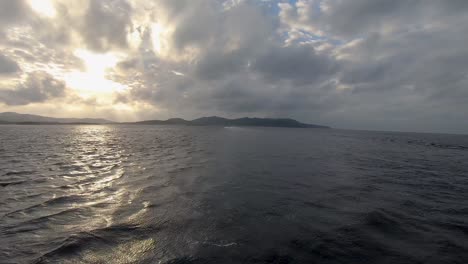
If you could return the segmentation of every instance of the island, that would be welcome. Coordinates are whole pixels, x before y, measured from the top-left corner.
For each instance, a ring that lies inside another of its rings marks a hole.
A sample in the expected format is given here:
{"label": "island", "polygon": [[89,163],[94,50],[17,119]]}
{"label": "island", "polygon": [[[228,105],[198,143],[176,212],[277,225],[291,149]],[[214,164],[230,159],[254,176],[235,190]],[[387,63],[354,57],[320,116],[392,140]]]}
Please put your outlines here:
{"label": "island", "polygon": [[135,124],[158,125],[178,125],[201,126],[213,126],[236,127],[252,126],[263,127],[277,127],[300,128],[330,128],[326,126],[319,125],[302,123],[296,120],[288,118],[251,118],[247,117],[235,119],[231,119],[220,117],[214,116],[209,117],[203,117],[196,119],[190,121],[178,118],[173,118],[166,120],[149,120],[132,123]]}

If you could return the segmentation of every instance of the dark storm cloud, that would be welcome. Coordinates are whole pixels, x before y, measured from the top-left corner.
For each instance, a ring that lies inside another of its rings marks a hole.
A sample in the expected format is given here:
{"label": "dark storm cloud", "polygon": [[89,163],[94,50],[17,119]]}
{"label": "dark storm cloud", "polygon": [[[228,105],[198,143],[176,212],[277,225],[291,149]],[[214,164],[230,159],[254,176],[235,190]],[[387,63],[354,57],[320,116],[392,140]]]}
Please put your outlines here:
{"label": "dark storm cloud", "polygon": [[[449,91],[458,84],[466,82],[468,66],[468,48],[463,44],[468,38],[460,30],[448,29],[441,29],[424,32],[413,32],[397,35],[390,38],[385,36],[377,37],[370,37],[351,48],[348,52],[351,56],[349,61],[345,61],[346,68],[342,73],[342,82],[350,84],[371,84],[378,87],[374,87],[377,91],[381,88],[392,89],[407,85],[419,90],[421,94],[428,93],[438,93],[442,91]],[[447,38],[453,41],[447,42]]]}
{"label": "dark storm cloud", "polygon": [[269,50],[260,56],[254,61],[252,69],[260,73],[272,82],[276,82],[280,80],[289,80],[298,85],[313,84],[321,80],[329,78],[338,71],[338,64],[330,57],[316,54],[313,47],[309,46],[289,46],[287,47],[276,47]]}
{"label": "dark storm cloud", "polygon": [[20,71],[20,68],[16,62],[0,53],[0,75],[5,74],[11,74]]}
{"label": "dark storm cloud", "polygon": [[0,2],[0,23],[4,26],[13,23],[18,22],[30,15],[29,11],[31,10],[29,8],[25,1],[21,0],[3,0],[1,1]]}
{"label": "dark storm cloud", "polygon": [[131,7],[125,0],[90,0],[84,17],[83,18],[83,24],[80,31],[88,47],[93,50],[100,51],[105,51],[113,47],[125,48],[127,45],[127,34],[131,29],[132,24],[130,19],[131,11]]}
{"label": "dark storm cloud", "polygon": [[[128,94],[121,97],[128,101],[141,100],[169,109],[173,115],[192,116],[201,113],[219,113],[232,116],[247,115],[265,115],[292,116],[308,121],[319,120],[328,124],[354,128],[417,129],[417,125],[412,126],[410,120],[431,119],[435,129],[441,121],[440,117],[453,114],[455,104],[459,106],[458,115],[462,112],[468,114],[466,107],[462,105],[466,97],[466,38],[467,28],[453,27],[451,23],[462,25],[466,16],[456,8],[456,2],[427,1],[340,1],[328,0],[324,1],[301,1],[286,12],[279,13],[282,26],[289,25],[286,35],[295,34],[293,30],[300,30],[299,39],[286,42],[277,33],[276,20],[262,12],[255,6],[244,3],[222,12],[210,1],[201,1],[198,5],[186,6],[184,1],[164,1],[163,5],[173,19],[174,34],[168,39],[181,54],[188,48],[196,48],[198,52],[195,58],[188,62],[169,62],[155,55],[154,68],[141,69],[143,78]],[[185,76],[175,76],[170,69],[184,72]],[[324,36],[307,39],[320,30]],[[454,123],[450,129],[454,131],[464,127]],[[317,8],[321,3],[324,10],[318,13]],[[458,3],[458,8],[464,8],[463,3]]]}
{"label": "dark storm cloud", "polygon": [[295,5],[286,4],[282,5],[282,9],[281,16],[284,22],[301,27],[313,27],[328,34],[334,34],[340,37],[365,37],[368,32],[376,32],[384,30],[411,30],[413,26],[415,28],[432,24],[447,23],[466,15],[466,11],[468,7],[467,1],[461,0],[395,0],[391,1],[385,0],[356,0],[352,1],[334,0],[298,0]]}
{"label": "dark storm cloud", "polygon": [[[152,63],[157,67],[140,69],[144,72],[143,77],[127,96],[119,95],[120,100],[145,100],[184,114],[215,111],[227,115],[235,115],[239,113],[256,113],[262,115],[275,112],[279,109],[291,111],[317,104],[312,101],[323,98],[315,91],[322,91],[320,83],[334,76],[339,68],[334,58],[316,53],[312,46],[293,45],[288,47],[281,47],[279,38],[275,32],[275,21],[255,6],[241,4],[223,12],[213,9],[213,1],[202,1],[202,4],[193,6],[180,5],[180,1],[163,2],[170,14],[179,6],[178,12],[173,14],[175,31],[170,40],[181,53],[186,47],[197,47],[199,52],[193,62],[185,63],[171,63],[155,58]],[[171,68],[185,73],[185,76],[167,75]],[[204,29],[202,34],[180,34],[183,32]],[[206,20],[215,21],[207,24]],[[147,54],[141,58],[149,58]]]}
{"label": "dark storm cloud", "polygon": [[280,18],[285,31],[293,41],[298,41],[295,32],[309,31],[317,37],[335,43],[339,40],[332,53],[340,65],[335,86],[344,89],[334,98],[341,98],[333,111],[321,111],[327,119],[334,120],[342,126],[358,128],[363,127],[378,129],[424,130],[432,125],[432,131],[467,131],[467,126],[462,122],[447,122],[468,114],[466,104],[468,100],[468,60],[467,55],[468,27],[462,26],[468,23],[468,1],[440,1],[436,0],[418,1],[404,1],[362,0],[352,1],[330,0],[300,1],[295,4],[281,4]]}
{"label": "dark storm cloud", "polygon": [[227,11],[221,12],[219,2],[213,1],[201,1],[196,5],[180,4],[185,1],[165,1],[164,5],[169,9],[169,16],[174,16],[175,29],[170,41],[179,53],[188,48],[196,48],[199,53],[193,65],[195,74],[197,78],[209,80],[222,79],[231,74],[244,70],[250,60],[267,47],[275,34],[272,19],[264,15],[259,8],[242,3]]}
{"label": "dark storm cloud", "polygon": [[219,31],[223,27],[220,27],[220,19],[219,14],[216,9],[216,4],[212,1],[199,1],[196,5],[191,4],[193,1],[179,0],[174,1],[162,1],[162,4],[167,8],[168,14],[171,20],[177,23],[177,26],[173,35],[173,45],[179,50],[181,50],[188,46],[194,45],[199,46],[204,45],[208,45],[210,41],[214,40],[212,34]]}
{"label": "dark storm cloud", "polygon": [[12,90],[0,90],[0,101],[8,105],[26,105],[31,103],[44,102],[48,100],[65,96],[66,92],[66,86],[64,82],[56,79],[52,76],[44,72],[31,72],[27,77],[25,81]]}
{"label": "dark storm cloud", "polygon": [[196,70],[196,74],[199,78],[209,80],[217,79],[221,79],[225,78],[227,74],[232,74],[237,72],[241,70],[241,68],[246,66],[247,62],[245,57],[239,51],[235,51],[227,54],[213,53],[206,54],[204,58],[198,61],[195,70]]}

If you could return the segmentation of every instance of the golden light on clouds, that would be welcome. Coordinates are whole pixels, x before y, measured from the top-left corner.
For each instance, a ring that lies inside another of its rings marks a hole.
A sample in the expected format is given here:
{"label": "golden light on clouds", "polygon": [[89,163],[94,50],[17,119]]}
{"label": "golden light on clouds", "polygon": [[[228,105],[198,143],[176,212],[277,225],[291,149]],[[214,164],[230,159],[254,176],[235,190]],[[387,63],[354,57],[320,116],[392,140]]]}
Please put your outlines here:
{"label": "golden light on clouds", "polygon": [[103,53],[105,54],[96,53],[83,49],[78,49],[74,52],[75,56],[76,56],[83,60],[85,64],[86,70],[88,73],[92,73],[98,75],[104,75],[107,69],[114,67],[120,59],[118,57],[122,57],[114,53]]}
{"label": "golden light on clouds", "polygon": [[55,17],[56,15],[56,10],[54,5],[53,0],[28,0],[28,3],[33,10],[40,15],[48,17]]}
{"label": "golden light on clouds", "polygon": [[165,38],[165,34],[167,33],[167,30],[162,24],[158,23],[153,23],[151,26],[151,34],[153,47],[154,51],[161,55],[164,51],[167,45]]}
{"label": "golden light on clouds", "polygon": [[[112,94],[112,93],[125,90],[127,87],[119,83],[113,81],[106,78],[107,71],[113,68],[123,56],[115,53],[108,53],[102,54],[94,53],[90,51],[82,49],[78,49],[73,53],[85,63],[85,71],[75,71],[65,74],[64,79],[69,87],[77,91],[80,96],[87,97],[99,96]],[[104,99],[108,99],[108,97],[101,97]]]}
{"label": "golden light on clouds", "polygon": [[184,62],[186,63],[195,59],[199,53],[199,47],[195,45],[188,45],[183,47],[183,49],[177,49],[174,45],[174,36],[175,28],[169,22],[160,22],[166,20],[162,19],[150,24],[151,37],[152,49],[158,57],[163,59],[167,61],[176,62]]}

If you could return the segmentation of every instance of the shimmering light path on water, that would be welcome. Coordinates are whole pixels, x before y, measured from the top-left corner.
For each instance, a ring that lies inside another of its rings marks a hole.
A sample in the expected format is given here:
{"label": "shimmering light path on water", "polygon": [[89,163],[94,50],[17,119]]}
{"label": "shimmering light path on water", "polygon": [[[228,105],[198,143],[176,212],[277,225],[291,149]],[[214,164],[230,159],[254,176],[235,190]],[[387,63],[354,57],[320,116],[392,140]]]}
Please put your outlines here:
{"label": "shimmering light path on water", "polygon": [[468,263],[468,136],[307,129],[135,126],[52,126],[0,126],[0,263],[143,263]]}

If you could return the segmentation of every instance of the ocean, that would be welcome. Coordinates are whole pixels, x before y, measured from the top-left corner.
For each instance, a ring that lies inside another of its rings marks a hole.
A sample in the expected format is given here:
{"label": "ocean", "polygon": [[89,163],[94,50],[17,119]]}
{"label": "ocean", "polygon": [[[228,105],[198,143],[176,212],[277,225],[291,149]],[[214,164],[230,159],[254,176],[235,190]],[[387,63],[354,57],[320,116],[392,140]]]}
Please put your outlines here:
{"label": "ocean", "polygon": [[1,125],[0,130],[0,263],[300,263],[468,263],[468,136],[455,135],[289,128],[148,126],[142,125]]}

